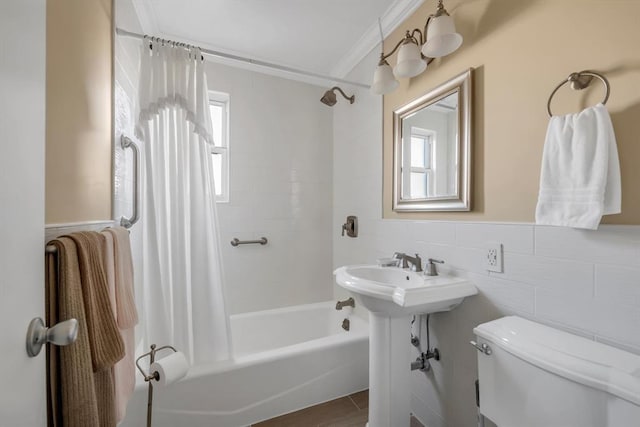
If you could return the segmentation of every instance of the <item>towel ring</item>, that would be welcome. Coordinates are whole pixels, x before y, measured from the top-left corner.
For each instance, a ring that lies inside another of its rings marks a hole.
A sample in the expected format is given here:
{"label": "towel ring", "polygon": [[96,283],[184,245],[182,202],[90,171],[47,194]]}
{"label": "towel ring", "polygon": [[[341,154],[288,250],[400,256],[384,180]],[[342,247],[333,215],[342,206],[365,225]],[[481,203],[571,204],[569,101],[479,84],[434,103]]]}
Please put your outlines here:
{"label": "towel ring", "polygon": [[547,110],[550,117],[554,116],[551,111],[551,101],[556,92],[565,84],[569,82],[573,90],[581,90],[589,86],[594,77],[599,79],[605,87],[606,91],[604,99],[602,102],[603,106],[608,101],[610,93],[610,86],[608,80],[602,75],[593,71],[583,70],[585,71],[571,73],[566,79],[556,86],[549,97],[547,105]]}

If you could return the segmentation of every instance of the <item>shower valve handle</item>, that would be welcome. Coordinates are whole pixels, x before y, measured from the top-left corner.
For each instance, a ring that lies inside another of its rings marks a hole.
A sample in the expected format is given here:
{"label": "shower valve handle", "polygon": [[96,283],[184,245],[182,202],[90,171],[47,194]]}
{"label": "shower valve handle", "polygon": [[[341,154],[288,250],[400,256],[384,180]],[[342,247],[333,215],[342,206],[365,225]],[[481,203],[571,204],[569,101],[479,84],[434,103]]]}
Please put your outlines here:
{"label": "shower valve handle", "polygon": [[357,217],[352,215],[348,215],[350,216],[347,216],[346,221],[342,226],[341,235],[344,236],[346,231],[347,236],[352,237],[357,237],[358,235]]}

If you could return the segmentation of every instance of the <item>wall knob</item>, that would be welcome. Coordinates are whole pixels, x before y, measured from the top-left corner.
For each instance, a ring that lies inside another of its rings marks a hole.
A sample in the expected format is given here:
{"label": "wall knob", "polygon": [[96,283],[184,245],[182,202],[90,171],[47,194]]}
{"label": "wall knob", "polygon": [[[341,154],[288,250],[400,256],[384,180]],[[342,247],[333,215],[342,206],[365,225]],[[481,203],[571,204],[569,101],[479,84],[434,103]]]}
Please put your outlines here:
{"label": "wall knob", "polygon": [[51,343],[60,346],[66,346],[76,341],[78,332],[78,321],[74,318],[63,321],[48,329],[41,318],[34,318],[30,323],[28,328],[26,340],[26,349],[27,353],[30,357],[34,357],[38,355],[44,343]]}

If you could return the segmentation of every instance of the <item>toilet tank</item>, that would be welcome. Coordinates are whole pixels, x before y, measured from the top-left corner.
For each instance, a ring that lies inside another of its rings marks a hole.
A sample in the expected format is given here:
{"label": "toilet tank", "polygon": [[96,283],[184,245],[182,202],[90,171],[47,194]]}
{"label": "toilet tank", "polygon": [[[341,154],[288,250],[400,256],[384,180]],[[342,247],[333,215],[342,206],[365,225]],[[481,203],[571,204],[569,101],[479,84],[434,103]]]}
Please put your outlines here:
{"label": "toilet tank", "polygon": [[510,316],[476,326],[474,332],[478,338],[478,345],[488,344],[491,355],[478,351],[479,390],[480,412],[500,427],[640,427],[640,356],[514,316]]}

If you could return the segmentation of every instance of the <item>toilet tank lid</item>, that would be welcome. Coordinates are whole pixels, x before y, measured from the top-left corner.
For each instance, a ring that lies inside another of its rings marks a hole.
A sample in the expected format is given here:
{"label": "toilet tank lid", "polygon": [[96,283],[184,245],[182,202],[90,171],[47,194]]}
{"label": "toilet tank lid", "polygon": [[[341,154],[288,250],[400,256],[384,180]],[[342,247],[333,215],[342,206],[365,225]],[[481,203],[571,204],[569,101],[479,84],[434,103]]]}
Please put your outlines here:
{"label": "toilet tank lid", "polygon": [[548,371],[587,386],[605,391],[640,406],[640,356],[600,343],[524,319],[516,316],[508,316],[476,326],[473,331],[477,336],[523,360]]}

